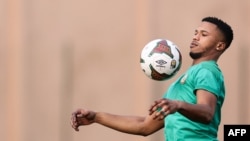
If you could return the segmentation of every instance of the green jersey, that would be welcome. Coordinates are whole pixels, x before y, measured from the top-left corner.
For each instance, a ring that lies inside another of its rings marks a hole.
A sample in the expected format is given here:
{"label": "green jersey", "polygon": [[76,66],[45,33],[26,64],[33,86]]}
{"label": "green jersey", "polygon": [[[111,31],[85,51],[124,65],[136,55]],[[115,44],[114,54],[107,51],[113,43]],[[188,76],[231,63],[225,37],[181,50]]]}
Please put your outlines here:
{"label": "green jersey", "polygon": [[207,61],[194,65],[189,68],[186,73],[182,75],[179,79],[170,86],[168,90],[164,95],[164,97],[173,100],[177,100],[186,102],[192,104],[196,104],[197,100],[196,95],[196,90],[202,89],[210,92],[217,97],[217,103],[216,108],[213,119],[209,124],[205,124],[191,120],[178,112],[168,115],[165,119],[165,127],[164,131],[165,137],[167,141],[217,141],[217,133],[221,118],[221,109],[224,99],[225,93],[224,82],[224,78],[222,73],[215,61]]}

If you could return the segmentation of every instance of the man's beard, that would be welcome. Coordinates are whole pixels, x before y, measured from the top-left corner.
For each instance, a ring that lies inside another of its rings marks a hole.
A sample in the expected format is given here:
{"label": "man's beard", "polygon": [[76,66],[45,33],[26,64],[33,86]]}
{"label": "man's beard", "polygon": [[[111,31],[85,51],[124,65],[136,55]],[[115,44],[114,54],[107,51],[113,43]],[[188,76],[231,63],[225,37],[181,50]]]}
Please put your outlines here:
{"label": "man's beard", "polygon": [[189,54],[192,59],[197,59],[201,57],[202,55],[202,53],[196,53],[190,52]]}

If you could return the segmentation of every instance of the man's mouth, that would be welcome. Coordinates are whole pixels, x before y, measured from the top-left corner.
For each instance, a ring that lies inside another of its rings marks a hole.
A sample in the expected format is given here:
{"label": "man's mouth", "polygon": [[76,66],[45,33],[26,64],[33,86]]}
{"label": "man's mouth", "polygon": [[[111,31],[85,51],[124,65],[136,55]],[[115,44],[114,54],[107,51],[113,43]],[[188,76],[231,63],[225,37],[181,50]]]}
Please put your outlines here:
{"label": "man's mouth", "polygon": [[190,49],[191,48],[198,46],[198,42],[194,41],[192,41],[190,45]]}

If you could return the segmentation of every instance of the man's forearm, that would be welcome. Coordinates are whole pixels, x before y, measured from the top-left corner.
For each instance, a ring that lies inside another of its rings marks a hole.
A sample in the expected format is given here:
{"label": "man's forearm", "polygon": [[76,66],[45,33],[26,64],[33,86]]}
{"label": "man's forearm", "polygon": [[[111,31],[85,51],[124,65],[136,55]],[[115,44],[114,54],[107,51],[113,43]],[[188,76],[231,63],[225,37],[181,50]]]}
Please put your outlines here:
{"label": "man's forearm", "polygon": [[140,135],[143,127],[143,123],[145,118],[144,117],[134,116],[127,116],[115,115],[107,113],[101,112],[97,112],[95,116],[95,123],[97,123],[115,130],[126,133]]}
{"label": "man's forearm", "polygon": [[207,124],[208,123],[210,122],[213,116],[212,110],[209,106],[200,104],[190,104],[185,102],[179,101],[179,105],[180,104],[178,112],[182,114],[188,118],[192,120]]}

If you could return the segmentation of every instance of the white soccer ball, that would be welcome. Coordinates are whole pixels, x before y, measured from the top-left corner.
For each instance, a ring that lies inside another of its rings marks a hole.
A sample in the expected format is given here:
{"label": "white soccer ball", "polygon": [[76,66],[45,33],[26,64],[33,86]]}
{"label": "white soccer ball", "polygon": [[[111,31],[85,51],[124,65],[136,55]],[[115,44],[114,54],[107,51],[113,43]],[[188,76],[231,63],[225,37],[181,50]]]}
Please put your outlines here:
{"label": "white soccer ball", "polygon": [[182,58],[181,53],[176,45],[172,42],[168,40],[164,39],[155,39],[146,44],[142,50],[141,55],[140,63],[143,71],[148,77],[154,80],[161,81],[167,80],[174,76],[179,70],[181,66],[182,60]]}

